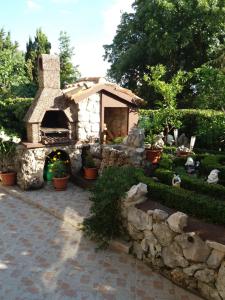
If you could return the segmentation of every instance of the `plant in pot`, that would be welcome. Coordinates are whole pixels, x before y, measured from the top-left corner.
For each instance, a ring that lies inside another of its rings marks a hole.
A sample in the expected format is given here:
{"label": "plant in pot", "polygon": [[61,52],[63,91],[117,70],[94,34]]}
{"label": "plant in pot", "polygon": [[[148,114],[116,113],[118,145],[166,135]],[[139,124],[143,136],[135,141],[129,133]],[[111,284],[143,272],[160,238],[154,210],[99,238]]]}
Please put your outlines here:
{"label": "plant in pot", "polygon": [[52,179],[53,185],[57,192],[58,191],[62,191],[66,190],[68,182],[69,177],[67,167],[64,161],[60,160],[55,160],[52,166],[53,179],[52,177]]}
{"label": "plant in pot", "polygon": [[0,178],[2,182],[2,184],[6,186],[10,186],[15,185],[16,181],[16,173],[13,169],[13,168],[10,164],[12,161],[12,159],[15,155],[16,150],[16,146],[20,143],[21,139],[14,135],[10,134],[7,134],[3,128],[0,132],[0,155],[1,165]]}
{"label": "plant in pot", "polygon": [[92,156],[90,152],[88,152],[85,157],[84,160],[84,175],[85,179],[88,179],[93,180],[97,178],[98,172],[98,171]]}

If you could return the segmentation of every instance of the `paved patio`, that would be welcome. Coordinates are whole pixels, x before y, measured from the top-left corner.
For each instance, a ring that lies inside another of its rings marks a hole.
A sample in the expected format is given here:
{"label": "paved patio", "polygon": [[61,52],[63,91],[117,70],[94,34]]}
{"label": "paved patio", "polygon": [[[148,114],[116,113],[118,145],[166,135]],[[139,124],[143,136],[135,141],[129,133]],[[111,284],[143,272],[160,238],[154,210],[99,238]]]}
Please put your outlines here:
{"label": "paved patio", "polygon": [[[7,195],[0,187],[0,300],[32,300],[103,299],[139,300],[143,299],[154,300],[195,300],[199,298],[174,285],[169,281],[129,255],[115,252],[111,250],[95,252],[95,244],[82,236],[82,232],[64,220],[60,220],[43,211],[25,203],[14,196]],[[50,187],[48,192],[44,190],[29,192],[17,192],[26,193],[27,203],[32,194],[33,201],[48,203],[52,203],[49,207],[52,208],[54,198],[56,206],[61,208],[68,217],[75,207],[79,208],[76,214],[79,222],[87,212],[90,205],[87,199],[89,193],[70,185],[68,192],[54,193]],[[63,202],[67,204],[62,208],[59,204]]]}

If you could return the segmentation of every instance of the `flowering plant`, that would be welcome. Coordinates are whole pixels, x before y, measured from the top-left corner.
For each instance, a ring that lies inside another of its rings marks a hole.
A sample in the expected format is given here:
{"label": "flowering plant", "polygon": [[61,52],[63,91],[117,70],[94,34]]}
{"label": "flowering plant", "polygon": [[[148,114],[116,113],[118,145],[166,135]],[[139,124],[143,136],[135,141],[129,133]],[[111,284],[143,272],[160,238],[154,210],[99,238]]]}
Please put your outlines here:
{"label": "flowering plant", "polygon": [[6,160],[10,158],[10,157],[13,158],[13,156],[15,153],[16,149],[16,145],[20,143],[21,139],[14,135],[10,134],[8,134],[2,129],[0,132],[0,158],[2,166],[3,171],[7,171],[6,170],[4,170],[8,168],[4,167],[4,163],[6,163]]}

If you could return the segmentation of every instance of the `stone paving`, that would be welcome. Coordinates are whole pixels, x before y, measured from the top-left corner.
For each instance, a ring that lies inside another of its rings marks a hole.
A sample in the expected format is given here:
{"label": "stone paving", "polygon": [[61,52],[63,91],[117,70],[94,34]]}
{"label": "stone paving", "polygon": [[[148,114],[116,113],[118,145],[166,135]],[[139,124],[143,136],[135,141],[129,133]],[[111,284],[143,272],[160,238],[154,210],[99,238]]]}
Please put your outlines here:
{"label": "stone paving", "polygon": [[[67,222],[58,219],[49,214],[27,204],[12,196],[6,194],[0,190],[0,300],[66,300],[70,299],[81,300],[89,299],[141,300],[196,300],[201,299],[178,287],[146,266],[141,262],[126,254],[117,253],[110,250],[96,252],[94,243],[83,237],[83,233]],[[74,198],[76,189],[72,192],[55,193],[54,197],[63,201],[68,193]],[[42,191],[38,191],[43,198],[43,202],[46,196]]]}

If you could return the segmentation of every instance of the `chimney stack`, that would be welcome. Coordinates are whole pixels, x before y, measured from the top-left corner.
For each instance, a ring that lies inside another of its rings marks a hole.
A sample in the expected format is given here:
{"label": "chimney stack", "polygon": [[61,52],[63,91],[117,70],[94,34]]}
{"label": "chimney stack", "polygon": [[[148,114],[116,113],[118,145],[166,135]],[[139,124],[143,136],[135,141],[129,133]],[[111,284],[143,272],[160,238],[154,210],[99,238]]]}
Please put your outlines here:
{"label": "chimney stack", "polygon": [[56,56],[45,54],[43,54],[39,56],[38,61],[38,74],[39,88],[45,88],[60,89],[60,61],[58,56]]}

